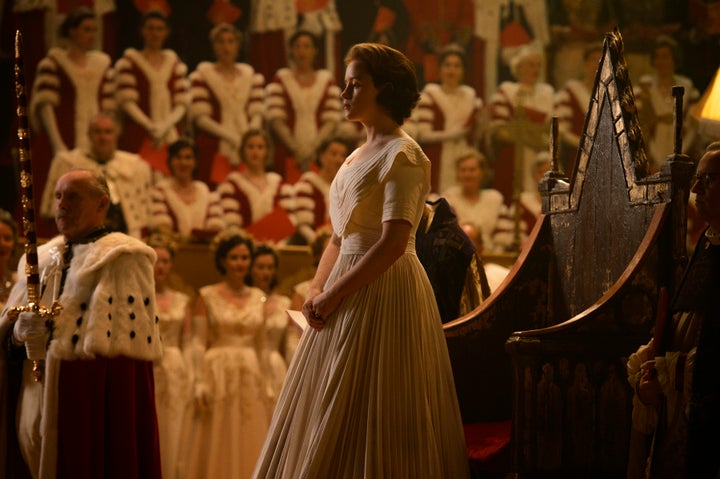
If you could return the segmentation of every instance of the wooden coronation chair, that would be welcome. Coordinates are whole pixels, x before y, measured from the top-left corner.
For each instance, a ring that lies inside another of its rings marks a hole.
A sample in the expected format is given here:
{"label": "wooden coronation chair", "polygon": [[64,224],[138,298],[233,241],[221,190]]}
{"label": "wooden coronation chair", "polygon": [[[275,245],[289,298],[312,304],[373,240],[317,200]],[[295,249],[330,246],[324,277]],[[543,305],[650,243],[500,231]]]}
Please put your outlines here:
{"label": "wooden coronation chair", "polygon": [[502,285],[475,311],[444,326],[454,373],[473,471],[477,477],[502,477],[503,465],[511,477],[625,477],[632,397],[625,370],[626,357],[648,341],[654,324],[660,287],[666,287],[670,295],[686,262],[685,217],[690,178],[695,167],[680,151],[678,134],[675,154],[668,157],[660,172],[650,175],[625,62],[621,36],[617,30],[607,34],[574,170],[570,181],[553,167],[540,183],[543,211],[521,254]]}

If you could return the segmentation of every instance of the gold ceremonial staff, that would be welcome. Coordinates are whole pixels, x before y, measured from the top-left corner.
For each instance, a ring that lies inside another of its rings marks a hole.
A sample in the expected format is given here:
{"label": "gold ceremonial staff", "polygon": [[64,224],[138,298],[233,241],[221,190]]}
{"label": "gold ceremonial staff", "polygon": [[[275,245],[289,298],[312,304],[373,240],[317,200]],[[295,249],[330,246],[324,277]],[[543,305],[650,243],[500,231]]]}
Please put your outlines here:
{"label": "gold ceremonial staff", "polygon": [[[30,134],[26,109],[27,104],[22,49],[22,34],[16,29],[14,56],[14,71],[16,102],[16,115],[18,122],[17,134],[20,169],[20,188],[23,216],[22,220],[24,235],[26,239],[24,251],[26,260],[25,272],[27,283],[27,300],[25,306],[16,306],[10,310],[10,317],[15,320],[20,312],[34,312],[46,321],[52,321],[62,308],[59,302],[55,301],[49,309],[39,305],[40,297],[40,286],[37,247],[37,238],[33,194],[33,179],[31,165],[30,140]],[[33,377],[37,383],[41,380],[44,360],[33,360]]]}

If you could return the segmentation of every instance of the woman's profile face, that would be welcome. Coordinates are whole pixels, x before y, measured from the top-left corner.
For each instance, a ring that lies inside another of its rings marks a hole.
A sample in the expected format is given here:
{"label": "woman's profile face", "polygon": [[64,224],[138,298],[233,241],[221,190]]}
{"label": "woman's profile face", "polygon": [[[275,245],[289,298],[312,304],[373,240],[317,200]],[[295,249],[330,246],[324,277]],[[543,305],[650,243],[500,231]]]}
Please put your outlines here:
{"label": "woman's profile face", "polygon": [[354,60],[348,64],[346,69],[345,82],[345,86],[341,94],[345,118],[352,121],[362,121],[367,119],[376,114],[379,108],[376,99],[379,91],[375,86],[372,77],[365,70],[361,62]]}

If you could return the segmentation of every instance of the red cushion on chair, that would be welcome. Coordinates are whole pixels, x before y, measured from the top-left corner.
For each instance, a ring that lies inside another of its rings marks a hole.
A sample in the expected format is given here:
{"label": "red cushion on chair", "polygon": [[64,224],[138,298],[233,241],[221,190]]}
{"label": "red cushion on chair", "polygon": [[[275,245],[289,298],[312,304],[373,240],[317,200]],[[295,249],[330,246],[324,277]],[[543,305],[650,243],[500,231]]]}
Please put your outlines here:
{"label": "red cushion on chair", "polygon": [[511,421],[502,421],[498,422],[486,422],[467,424],[464,425],[464,430],[468,457],[473,465],[473,469],[490,470],[506,470],[509,465],[509,448],[511,433]]}

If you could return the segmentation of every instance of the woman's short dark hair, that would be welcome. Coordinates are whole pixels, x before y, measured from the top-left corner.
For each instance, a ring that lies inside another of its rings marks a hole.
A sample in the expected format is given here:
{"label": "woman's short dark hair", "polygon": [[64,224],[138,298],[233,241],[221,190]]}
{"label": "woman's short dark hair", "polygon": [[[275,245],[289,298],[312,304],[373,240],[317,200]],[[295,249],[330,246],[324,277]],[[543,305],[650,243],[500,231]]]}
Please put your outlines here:
{"label": "woman's short dark hair", "polygon": [[245,132],[241,138],[241,141],[239,149],[239,155],[242,162],[245,163],[244,153],[244,149],[250,138],[258,136],[262,137],[266,143],[267,151],[267,156],[265,162],[265,167],[267,168],[271,166],[274,160],[273,145],[271,137],[265,129],[250,129]]}
{"label": "woman's short dark hair", "polygon": [[71,11],[66,17],[60,26],[59,30],[61,38],[69,38],[70,30],[78,27],[84,20],[89,19],[95,20],[96,16],[93,10],[87,7],[80,7]]}
{"label": "woman's short dark hair", "polygon": [[361,43],[352,46],[345,58],[346,65],[353,61],[358,61],[373,80],[374,85],[379,91],[376,100],[378,104],[387,110],[393,120],[398,124],[402,124],[410,115],[419,98],[418,84],[414,65],[403,53],[385,45],[374,43]]}
{"label": "woman's short dark hair", "polygon": [[193,141],[188,138],[180,138],[174,142],[169,145],[168,149],[167,160],[167,164],[169,169],[171,173],[174,173],[171,162],[173,158],[177,157],[183,149],[190,148],[192,151],[197,164],[199,153],[197,146]]}
{"label": "woman's short dark hair", "polygon": [[251,272],[257,258],[261,256],[271,255],[273,259],[276,272],[270,282],[269,287],[271,291],[278,285],[277,274],[277,269],[279,266],[279,257],[275,248],[268,244],[264,243],[257,244],[252,252],[252,259],[250,268],[250,272],[245,279],[245,283],[249,286],[254,286]]}
{"label": "woman's short dark hair", "polygon": [[253,242],[252,237],[240,229],[235,227],[230,227],[216,235],[211,244],[211,248],[214,252],[214,259],[216,268],[223,276],[227,273],[226,269],[222,263],[226,259],[229,252],[238,245],[245,245],[251,255],[253,251]]}

